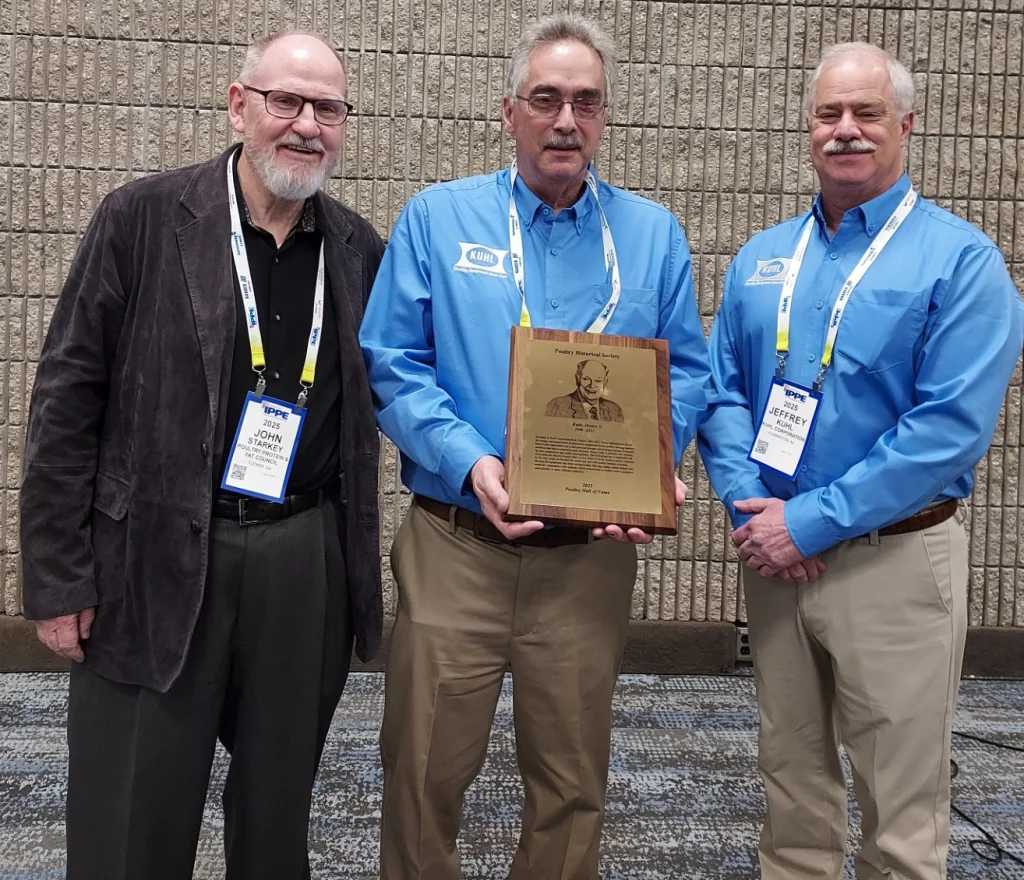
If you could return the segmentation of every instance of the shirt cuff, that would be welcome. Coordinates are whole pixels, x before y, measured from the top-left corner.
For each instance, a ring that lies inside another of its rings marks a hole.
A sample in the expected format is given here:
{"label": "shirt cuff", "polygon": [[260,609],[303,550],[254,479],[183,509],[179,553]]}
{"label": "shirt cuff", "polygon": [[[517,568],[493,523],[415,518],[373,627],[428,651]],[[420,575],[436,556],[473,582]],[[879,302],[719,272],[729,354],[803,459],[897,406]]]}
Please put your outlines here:
{"label": "shirt cuff", "polygon": [[737,512],[734,506],[735,501],[753,498],[770,498],[774,497],[770,491],[759,477],[743,485],[732,493],[726,503],[726,508],[734,529],[738,529],[748,521],[754,514]]}
{"label": "shirt cuff", "polygon": [[501,457],[480,434],[472,430],[455,440],[447,443],[441,457],[439,475],[457,494],[461,493],[468,475],[477,461],[485,456]]}
{"label": "shirt cuff", "polygon": [[812,558],[843,540],[836,532],[833,525],[823,514],[821,510],[820,499],[822,488],[805,493],[799,494],[786,501],[783,509],[785,522],[792,540],[804,558]]}

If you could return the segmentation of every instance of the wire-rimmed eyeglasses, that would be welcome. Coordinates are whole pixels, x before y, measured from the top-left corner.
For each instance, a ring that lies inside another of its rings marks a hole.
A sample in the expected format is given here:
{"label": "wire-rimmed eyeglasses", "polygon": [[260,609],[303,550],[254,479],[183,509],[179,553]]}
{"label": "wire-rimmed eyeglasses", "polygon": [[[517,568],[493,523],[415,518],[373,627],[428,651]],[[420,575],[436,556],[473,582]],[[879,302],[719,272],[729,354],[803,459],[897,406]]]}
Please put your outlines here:
{"label": "wire-rimmed eyeglasses", "polygon": [[597,118],[607,105],[604,99],[596,95],[585,95],[572,99],[566,99],[556,94],[542,93],[528,96],[522,95],[516,95],[517,99],[525,101],[534,115],[549,118],[557,116],[561,111],[563,104],[569,104],[572,108],[574,114],[577,119],[590,120]]}

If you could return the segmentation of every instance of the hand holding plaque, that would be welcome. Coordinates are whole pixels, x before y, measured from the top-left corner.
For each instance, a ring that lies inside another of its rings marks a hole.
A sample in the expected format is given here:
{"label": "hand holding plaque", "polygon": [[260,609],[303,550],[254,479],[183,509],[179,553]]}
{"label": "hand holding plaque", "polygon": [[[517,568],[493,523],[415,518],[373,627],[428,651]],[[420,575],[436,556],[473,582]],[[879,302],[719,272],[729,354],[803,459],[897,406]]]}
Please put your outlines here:
{"label": "hand holding plaque", "polygon": [[676,534],[676,500],[667,341],[663,340],[522,327],[512,328],[506,455],[506,485],[509,496],[509,520],[539,519],[546,523],[599,528],[614,524],[625,530],[635,527],[652,534]]}

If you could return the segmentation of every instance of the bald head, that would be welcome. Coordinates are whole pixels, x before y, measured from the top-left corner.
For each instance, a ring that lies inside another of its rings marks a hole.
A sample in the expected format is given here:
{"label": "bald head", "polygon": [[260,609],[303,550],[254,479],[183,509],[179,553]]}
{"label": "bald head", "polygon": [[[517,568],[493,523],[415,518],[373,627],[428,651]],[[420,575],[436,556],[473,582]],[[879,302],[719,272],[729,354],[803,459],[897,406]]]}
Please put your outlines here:
{"label": "bald head", "polygon": [[325,39],[314,33],[303,31],[287,31],[270,35],[252,44],[248,48],[237,80],[247,84],[253,84],[255,77],[265,74],[262,68],[265,61],[272,66],[276,66],[293,64],[322,66],[325,72],[333,68],[340,72],[344,81],[344,71],[340,57],[334,49]]}

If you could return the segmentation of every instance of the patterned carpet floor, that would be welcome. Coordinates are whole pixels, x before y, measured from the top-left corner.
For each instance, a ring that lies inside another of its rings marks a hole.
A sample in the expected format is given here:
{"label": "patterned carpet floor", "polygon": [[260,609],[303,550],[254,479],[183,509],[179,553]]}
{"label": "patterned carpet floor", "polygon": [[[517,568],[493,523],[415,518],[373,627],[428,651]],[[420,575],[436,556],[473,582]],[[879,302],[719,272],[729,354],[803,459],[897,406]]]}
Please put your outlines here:
{"label": "patterned carpet floor", "polygon": [[[622,676],[618,690],[601,875],[607,880],[648,880],[669,878],[738,880],[757,877],[755,848],[763,797],[755,765],[756,721],[752,679],[747,675],[715,677]],[[64,735],[67,678],[63,675],[0,674],[0,878],[63,878],[63,809],[67,755]],[[383,705],[383,678],[377,674],[357,674],[351,678],[328,741],[314,800],[309,845],[316,880],[369,880],[376,877],[376,852],[381,790],[376,738]],[[494,726],[487,765],[467,796],[462,846],[465,880],[503,879],[516,844],[521,790],[515,768],[510,683],[507,679]],[[955,803],[987,829],[1011,852],[1024,859],[1024,755],[956,737],[953,751],[961,772],[954,782]],[[1024,682],[965,681],[955,729],[1024,746]],[[976,831],[957,818],[951,840],[950,878],[1024,879],[1024,869],[1005,860],[999,865],[986,864],[969,846]],[[218,753],[194,877],[208,879],[223,877],[218,796],[226,775],[226,755]]]}

